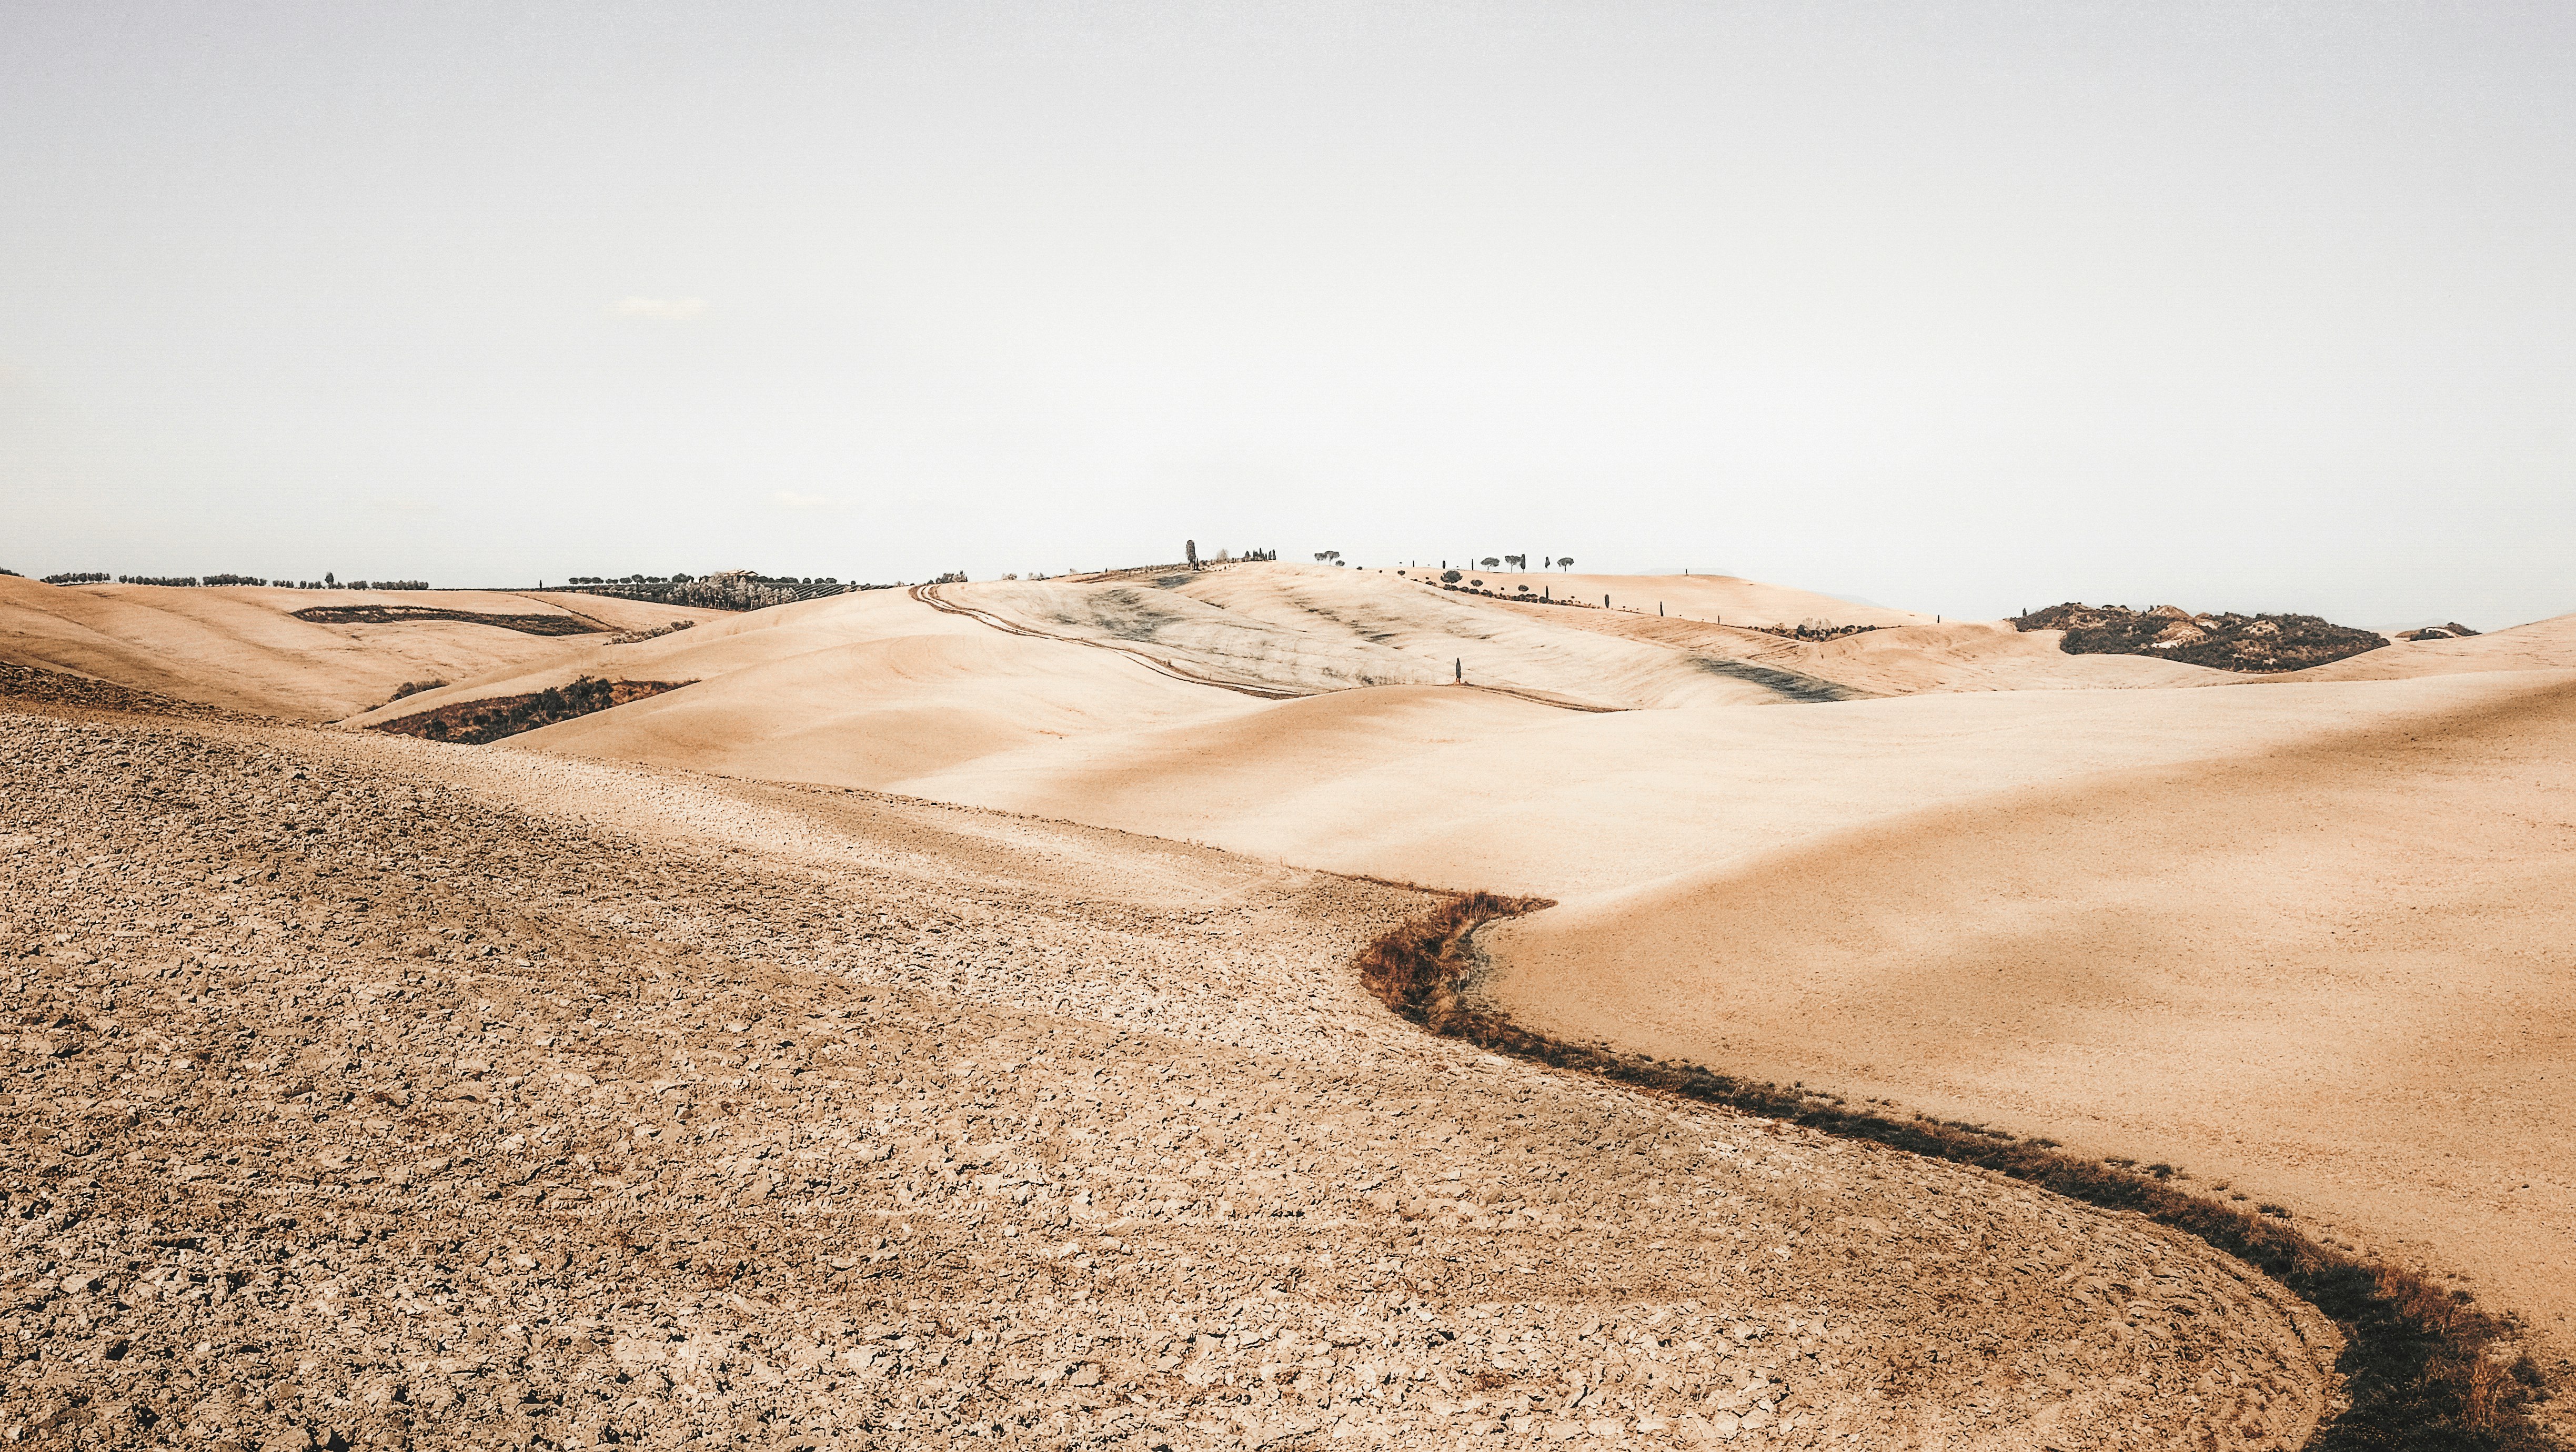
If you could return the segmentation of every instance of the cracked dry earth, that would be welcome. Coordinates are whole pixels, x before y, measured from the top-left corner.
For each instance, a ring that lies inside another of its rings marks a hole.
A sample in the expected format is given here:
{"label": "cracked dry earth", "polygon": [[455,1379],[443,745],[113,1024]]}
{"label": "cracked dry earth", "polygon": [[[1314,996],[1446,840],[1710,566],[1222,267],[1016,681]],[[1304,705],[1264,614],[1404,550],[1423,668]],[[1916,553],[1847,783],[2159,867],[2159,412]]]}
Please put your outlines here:
{"label": "cracked dry earth", "polygon": [[0,702],[6,1253],[0,1255],[0,1440],[77,1447],[949,1447],[1611,1446],[2128,1448],[2297,1446],[2331,1402],[2334,1330],[2300,1301],[2195,1241],[1981,1174],[1493,1058],[1413,1030],[1357,990],[1347,959],[1424,896],[1145,838],[859,794],[774,788],[475,748],[235,722],[158,719]]}

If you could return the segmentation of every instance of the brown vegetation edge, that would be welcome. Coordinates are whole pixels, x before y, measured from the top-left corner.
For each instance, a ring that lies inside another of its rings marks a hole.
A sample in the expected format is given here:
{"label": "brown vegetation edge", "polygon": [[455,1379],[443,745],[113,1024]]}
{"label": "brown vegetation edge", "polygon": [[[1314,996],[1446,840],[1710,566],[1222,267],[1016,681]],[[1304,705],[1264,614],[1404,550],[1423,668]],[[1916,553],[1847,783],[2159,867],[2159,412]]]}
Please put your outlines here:
{"label": "brown vegetation edge", "polygon": [[1976,1126],[1926,1118],[1902,1119],[1852,1109],[1829,1095],[1734,1078],[1701,1066],[1567,1043],[1536,1033],[1467,1000],[1480,960],[1469,939],[1480,924],[1553,906],[1549,900],[1470,892],[1391,929],[1354,959],[1364,985],[1398,1014],[1432,1032],[1540,1063],[1999,1173],[2097,1207],[2132,1212],[2187,1233],[2261,1271],[2339,1323],[2348,1339],[2338,1367],[2349,1404],[2310,1438],[2308,1452],[2404,1449],[2408,1452],[2555,1452],[2562,1447],[2527,1411],[2547,1394],[2528,1355],[2507,1361],[2491,1353],[2516,1335],[2512,1324],[2414,1272],[2338,1251],[2309,1238],[2287,1222],[2177,1189],[2164,1180]]}
{"label": "brown vegetation edge", "polygon": [[[463,744],[482,744],[678,689],[695,681],[602,680],[584,675],[568,685],[530,693],[456,701],[396,719],[372,723],[367,730]],[[478,728],[489,733],[477,740],[470,734]],[[596,687],[581,699],[583,687]],[[478,718],[489,724],[476,728]]]}
{"label": "brown vegetation edge", "polygon": [[290,613],[296,618],[318,624],[380,624],[426,622],[455,622],[493,626],[525,634],[554,637],[613,632],[613,628],[574,612],[511,614],[462,611],[443,607],[371,604],[311,607]]}

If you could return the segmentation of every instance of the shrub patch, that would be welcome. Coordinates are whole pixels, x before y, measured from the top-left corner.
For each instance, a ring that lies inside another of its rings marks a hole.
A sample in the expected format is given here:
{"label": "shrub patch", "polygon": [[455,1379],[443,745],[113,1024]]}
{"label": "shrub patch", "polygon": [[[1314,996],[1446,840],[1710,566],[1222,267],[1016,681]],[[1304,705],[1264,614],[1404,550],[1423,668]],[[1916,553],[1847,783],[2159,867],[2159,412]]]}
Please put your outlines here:
{"label": "shrub patch", "polygon": [[2324,664],[2386,646],[2387,641],[2376,632],[2337,625],[2311,615],[2192,614],[2172,605],[2141,612],[2118,606],[2093,607],[2070,602],[2014,618],[2019,631],[2062,630],[2061,651],[2072,654],[2111,653],[2150,655],[2217,669],[2245,672],[2279,672]]}
{"label": "shrub patch", "polygon": [[519,695],[448,704],[415,715],[373,725],[367,729],[465,744],[483,744],[679,688],[691,682],[613,681],[584,676],[566,685]]}

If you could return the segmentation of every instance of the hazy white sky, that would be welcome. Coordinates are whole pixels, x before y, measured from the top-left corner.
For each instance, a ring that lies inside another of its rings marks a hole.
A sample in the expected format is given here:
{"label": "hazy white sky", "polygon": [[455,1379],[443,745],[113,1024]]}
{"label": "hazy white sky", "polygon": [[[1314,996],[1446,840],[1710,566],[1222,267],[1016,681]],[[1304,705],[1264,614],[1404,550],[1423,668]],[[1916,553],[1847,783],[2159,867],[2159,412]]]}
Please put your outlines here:
{"label": "hazy white sky", "polygon": [[1964,616],[2079,599],[2500,625],[2576,607],[2576,7],[2497,4],[638,5],[16,4],[0,11],[0,564],[19,570],[425,577],[446,585],[733,567],[878,580],[1173,559],[1182,541],[1367,561],[1527,551],[1611,570],[1716,569]]}

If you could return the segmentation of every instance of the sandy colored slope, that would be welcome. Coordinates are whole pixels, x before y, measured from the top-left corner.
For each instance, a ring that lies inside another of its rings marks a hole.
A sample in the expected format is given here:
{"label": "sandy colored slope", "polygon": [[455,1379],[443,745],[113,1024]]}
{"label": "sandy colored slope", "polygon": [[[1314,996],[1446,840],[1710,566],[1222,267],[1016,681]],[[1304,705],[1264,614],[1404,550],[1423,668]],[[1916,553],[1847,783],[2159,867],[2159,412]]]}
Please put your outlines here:
{"label": "sandy colored slope", "polygon": [[1042,741],[1101,731],[1115,724],[1225,715],[1256,709],[1256,702],[1213,689],[1169,680],[1121,659],[988,633],[980,636],[918,635],[830,647],[728,674],[717,680],[513,738],[523,747],[777,780],[885,788],[949,765]]}
{"label": "sandy colored slope", "polygon": [[[1532,593],[1600,605],[1606,595],[1611,610],[1656,615],[1659,604],[1671,618],[1688,618],[1706,622],[1793,626],[1810,618],[1836,624],[1908,625],[1934,623],[1934,614],[1853,603],[1813,591],[1720,575],[1603,575],[1553,572],[1497,572],[1469,569],[1461,571],[1468,581],[1482,580],[1486,588],[1511,595],[1524,585]],[[1437,568],[1406,568],[1409,578],[1438,578]]]}
{"label": "sandy colored slope", "polygon": [[[550,657],[534,668],[504,668],[354,719],[362,727],[459,700],[521,694],[589,674],[696,683],[682,696],[534,736],[524,745],[817,782],[888,787],[980,800],[996,794],[943,774],[982,757],[1014,784],[999,794],[1027,808],[1154,830],[1148,792],[1102,811],[1084,807],[1102,772],[1132,785],[1155,775],[1161,755],[1201,764],[1244,750],[1243,781],[1283,772],[1299,789],[1407,761],[1429,743],[1376,707],[1291,712],[1257,732],[1261,746],[1194,744],[1175,738],[1121,745],[1129,735],[1193,719],[1233,720],[1245,703],[1143,682],[1153,674],[1313,695],[1373,688],[1445,685],[1462,659],[1472,682],[1562,703],[1626,709],[1776,706],[1967,683],[2149,683],[2217,676],[2160,661],[2067,657],[2043,641],[1984,626],[1920,626],[1875,633],[1920,637],[1863,659],[1740,629],[1616,611],[1515,605],[1437,589],[1389,573],[1271,564],[1161,576],[939,586],[948,615],[904,593],[874,592],[742,615],[661,640]],[[759,676],[741,673],[824,649],[918,637],[1015,644],[935,670],[919,652],[854,652]],[[1645,581],[1724,597],[1810,599],[1798,592],[1698,578]],[[1664,723],[1675,742],[1638,749],[1701,751],[1707,727]],[[1045,747],[1095,734],[1120,740],[1048,756]],[[1010,662],[986,689],[963,684],[985,662]],[[1437,730],[1444,744],[1484,730],[1463,722]],[[1053,790],[1044,779],[1059,768],[1075,776]],[[1311,744],[1293,738],[1310,724],[1322,730]],[[1023,710],[1014,695],[1044,682]],[[1384,826],[1364,812],[1359,831]]]}
{"label": "sandy colored slope", "polygon": [[[508,592],[505,598],[535,603],[580,616],[621,631],[648,629],[682,619],[700,623],[729,619],[735,612],[633,600],[569,591]],[[417,599],[443,600],[464,592],[437,592]]]}
{"label": "sandy colored slope", "polygon": [[2062,631],[2021,632],[2005,622],[1922,623],[1878,629],[1826,641],[1802,641],[1747,628],[1673,616],[1498,602],[1488,607],[1541,618],[1563,627],[1592,631],[1838,683],[1861,695],[1897,695],[1933,691],[2128,689],[2226,684],[2246,679],[2226,672],[2141,655],[2069,655],[2059,648]]}
{"label": "sandy colored slope", "polygon": [[[693,612],[699,622],[688,630],[621,645],[596,637],[580,642],[577,650],[524,667],[503,667],[351,718],[346,724],[365,727],[449,702],[518,694],[563,684],[582,674],[637,680],[699,681],[829,648],[923,633],[957,636],[989,634],[968,622],[946,620],[897,591],[871,591],[749,612]],[[564,597],[586,604],[588,597]]]}
{"label": "sandy colored slope", "polygon": [[365,726],[448,702],[533,691],[588,673],[619,678],[696,682],[687,688],[512,738],[517,747],[787,781],[881,788],[967,760],[1064,737],[1243,713],[1264,703],[1232,692],[1175,680],[1115,653],[1007,634],[962,616],[941,613],[901,592],[879,590],[717,618],[684,632],[626,645],[600,645],[528,672],[498,672],[360,716],[350,724]]}
{"label": "sandy colored slope", "polygon": [[[1343,777],[1467,735],[1583,714],[1468,690],[1469,715],[1433,726],[1435,695],[1400,713],[1367,703],[1297,711],[1240,731],[1229,724],[1281,705],[1174,678],[1170,671],[1326,693],[1347,692],[1375,679],[1445,680],[1450,651],[1475,647],[1507,685],[1582,700],[1643,698],[1711,705],[1769,704],[1787,699],[1777,687],[1722,674],[1692,652],[1563,628],[1385,576],[1284,569],[1189,578],[1190,591],[1124,582],[998,582],[943,590],[956,603],[1005,621],[1008,631],[892,591],[840,597],[720,619],[651,642],[591,646],[524,668],[503,668],[352,718],[363,727],[457,701],[521,694],[587,674],[693,683],[683,690],[520,737],[523,746],[768,778],[914,791],[940,773],[988,758],[1002,776],[1045,777],[1050,745],[1206,723],[1220,735],[1208,743],[1171,739],[1154,745],[1218,770],[1238,756],[1246,769],[1234,799],[1248,808],[1275,775]],[[1133,801],[1112,816],[1152,831],[1155,763],[1126,775]],[[1108,756],[1065,755],[1060,768],[1085,775],[1075,794],[1098,794],[1088,776]]]}
{"label": "sandy colored slope", "polygon": [[2005,691],[2175,688],[2240,683],[2244,677],[2228,672],[2143,655],[2067,654],[2061,647],[2063,631],[2020,631],[2006,622],[1951,622],[1869,632],[1822,642],[1779,640],[1772,648],[1748,650],[1748,659],[1808,672],[1885,695],[1927,691]]}
{"label": "sandy colored slope", "polygon": [[1432,686],[1392,686],[1340,692],[1169,725],[1040,743],[889,784],[909,794],[1230,846],[1253,855],[1369,872],[1368,863],[1397,860],[1380,846],[1414,811],[1394,779],[1454,780],[1439,764],[1447,753],[1468,745],[1535,737],[1554,741],[1565,724],[1613,718],[1566,711],[1497,692]]}
{"label": "sandy colored slope", "polygon": [[[1937,622],[1929,615],[1849,605],[1807,592],[1723,577],[1475,576],[1506,593],[1528,583],[1532,596],[1503,599],[1434,587],[1412,574],[1263,562],[1192,574],[945,586],[945,593],[1033,630],[1148,647],[1214,675],[1320,691],[1365,685],[1442,683],[1462,661],[1470,682],[1519,687],[1630,709],[1797,702],[1942,690],[2119,689],[2229,684],[2250,678],[2142,655],[2067,655],[2058,632],[2021,632],[2004,622]],[[1750,627],[1812,619],[1880,627],[1853,637],[1807,643]],[[1542,603],[1541,588],[1583,604]]]}
{"label": "sandy colored slope", "polygon": [[[2237,680],[2137,656],[2065,656],[2053,636],[1942,622],[1809,645],[1669,615],[1524,608],[1357,574],[1282,566],[1151,583],[979,584],[962,597],[1035,628],[1170,652],[1175,663],[1325,691],[1273,704],[1169,679],[1111,651],[999,631],[887,591],[757,613],[458,689],[505,694],[584,670],[702,684],[521,738],[524,747],[756,777],[875,788],[1201,842],[1299,865],[1557,896],[1574,905],[1642,883],[1720,883],[1723,902],[1751,892],[1775,964],[1822,922],[1856,929],[1887,891],[1936,893],[1903,917],[1941,966],[1912,997],[1924,1046],[1810,1032],[1868,1017],[1882,988],[1855,964],[1785,974],[1774,998],[1699,1052],[1734,1067],[1757,1049],[1788,1073],[2224,1175],[2373,1237],[2424,1240],[2441,1262],[2514,1275],[2567,1221],[2480,1220],[2474,1179],[2451,1174],[2445,1152],[2544,1185],[2543,1168],[2438,1141],[2461,1126],[2420,1100],[2424,1062],[2394,1057],[2416,1100],[2356,1073],[2384,1051],[2343,1040],[2248,1071],[2255,1091],[2232,1098],[2208,1066],[2246,1056],[2277,1013],[2351,1037],[2387,1021],[2413,1043],[2441,1044],[2423,988],[2451,971],[2427,962],[2350,983],[2342,1020],[2295,996],[2215,992],[2205,956],[2248,941],[2284,964],[2334,954],[2347,924],[2452,900],[2496,910],[2500,901],[2415,859],[2428,839],[2460,839],[2461,793],[2423,793],[2424,771],[2391,772],[2377,806],[2347,806],[2304,776],[2262,801],[2172,795],[2172,783],[2100,797],[2088,783],[2122,772],[2297,753],[2317,737],[2481,711],[2522,680],[2495,667],[2553,660],[2548,627],[2405,658],[2440,666],[2417,680]],[[1591,715],[1444,685],[1341,686],[1466,648],[1528,685],[1648,701],[1694,658],[1769,663],[1901,697],[1799,706],[1743,681],[1691,708]],[[2225,858],[2233,826],[2199,847],[2176,836],[2220,821],[2297,819],[2302,801],[2336,822],[2399,810],[2295,894]],[[2026,1021],[1994,1022],[1972,955],[2021,931],[1978,918],[1990,882],[2070,857],[2038,966],[1998,992]],[[1599,964],[1570,954],[1514,961],[1534,1012],[1596,1014],[1557,1022],[1616,1038],[1699,989],[1639,979],[1630,999],[1586,999]],[[2031,793],[2071,793],[2069,842],[1995,838],[1983,857],[1943,855],[1939,837]],[[2117,964],[2174,988],[2097,1007],[2088,989],[2049,999],[2107,935]],[[2364,1153],[2336,1162],[2331,1101],[2380,1093],[2407,1114],[2366,1131]],[[2470,952],[2515,959],[2519,918],[2450,916],[2446,927]],[[2470,1033],[2499,1023],[2501,993],[2481,984]],[[2061,686],[2171,683],[2222,690],[2060,690]],[[2158,937],[2177,903],[2206,931]],[[1869,834],[1897,834],[1904,851],[1851,855]],[[2480,1235],[2505,1249],[2463,1255]]]}
{"label": "sandy colored slope", "polygon": [[[1347,965],[1356,948],[1422,904],[1417,895],[1064,824],[349,732],[168,729],[0,711],[0,753],[29,779],[0,799],[0,917],[14,995],[0,1142],[17,1214],[0,1254],[22,1364],[0,1402],[23,1447],[226,1446],[473,1449],[500,1445],[819,1448],[1344,1446],[1414,1452],[1510,1444],[1484,1408],[1538,1406],[1547,1446],[1915,1452],[1956,1428],[1988,1447],[2272,1449],[2304,1442],[2333,1388],[2334,1328],[2271,1284],[2181,1234],[1969,1170],[1581,1079],[1425,1036],[1364,994]],[[291,1294],[221,1280],[238,1265],[273,1268]],[[153,800],[184,776],[188,816]]]}
{"label": "sandy colored slope", "polygon": [[2478,672],[2576,669],[2576,612],[2474,637],[2394,643],[2389,647],[2269,680],[2370,680]]}
{"label": "sandy colored slope", "polygon": [[1452,681],[1461,664],[1473,683],[1524,688],[1621,709],[1772,703],[1796,698],[1778,685],[1747,679],[1724,654],[1581,629],[1558,617],[1592,612],[1520,610],[1385,573],[1274,563],[1151,579],[984,583],[942,591],[1035,631],[1151,647],[1212,676],[1323,691],[1370,685],[1436,684]]}
{"label": "sandy colored slope", "polygon": [[[1896,628],[1810,645],[1691,617],[1871,620],[1873,611],[1734,580],[1584,581],[1667,601],[1670,615],[1498,603],[1369,572],[1276,564],[1157,579],[979,583],[955,594],[1035,634],[1012,634],[889,590],[737,615],[636,645],[537,640],[551,654],[499,661],[361,722],[596,674],[697,684],[454,758],[472,764],[584,756],[770,780],[860,786],[1219,846],[1272,862],[1560,897],[1566,907],[1493,934],[1505,1003],[1543,1027],[1895,1100],[2235,1180],[2376,1245],[2409,1241],[2540,1317],[2575,1310],[2576,1184],[2558,1071],[2576,1057],[2567,1002],[2572,672],[2558,674],[2576,617],[2467,641],[2398,648],[2248,688],[2226,675],[2148,658],[2064,656],[2051,635],[1874,611]],[[1183,681],[1087,640],[1160,654],[1175,666],[1315,693],[1274,702]],[[1640,708],[1596,715],[1439,683],[1461,655],[1475,681]],[[253,621],[181,622],[256,663]],[[1804,705],[1777,680],[1830,680],[1879,698]],[[127,619],[66,623],[60,637],[125,642],[149,633]],[[162,670],[223,678],[176,635]],[[193,591],[189,610],[214,610],[230,592]]]}
{"label": "sandy colored slope", "polygon": [[891,784],[907,793],[1195,840],[1266,858],[1429,883],[1558,896],[1596,892],[1742,858],[1929,805],[2147,763],[2181,762],[2291,745],[2322,729],[2363,727],[2492,697],[2497,677],[2231,690],[1938,694],[1827,705],[1581,714],[1446,687],[1383,688],[1265,706],[1239,717],[1045,742]]}
{"label": "sandy colored slope", "polygon": [[476,591],[303,591],[261,587],[191,588],[112,585],[60,587],[0,576],[0,660],[78,673],[187,700],[309,721],[338,719],[379,703],[404,681],[469,678],[500,669],[525,669],[588,648],[583,638],[530,635],[492,625],[437,620],[366,624],[322,624],[294,618],[293,611],[333,605],[417,605],[484,615],[586,614],[622,629],[649,619],[704,618],[713,612],[655,607],[639,616],[626,601],[596,608],[583,597]]}
{"label": "sandy colored slope", "polygon": [[[1493,998],[1525,1021],[1557,1033],[1898,1102],[2064,1140],[2077,1148],[2167,1161],[2309,1212],[2384,1249],[2396,1242],[2473,1273],[2486,1293],[2564,1338],[2576,1309],[2576,771],[2576,674],[2558,674],[2472,695],[2420,716],[2209,761],[2133,769],[1929,808],[1697,873],[1586,897],[1488,933]],[[2370,688],[2310,686],[2189,698]]]}

